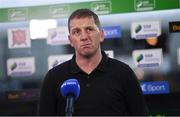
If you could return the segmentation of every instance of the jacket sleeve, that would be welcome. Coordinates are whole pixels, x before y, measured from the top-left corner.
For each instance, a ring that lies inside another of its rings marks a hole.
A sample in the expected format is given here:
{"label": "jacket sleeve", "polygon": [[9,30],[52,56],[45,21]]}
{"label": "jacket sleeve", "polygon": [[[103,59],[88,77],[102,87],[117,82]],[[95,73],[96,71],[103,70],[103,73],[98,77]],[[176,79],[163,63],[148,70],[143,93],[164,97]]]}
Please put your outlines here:
{"label": "jacket sleeve", "polygon": [[57,108],[56,103],[56,92],[55,81],[52,79],[54,79],[51,74],[51,71],[49,71],[46,75],[46,76],[43,82],[40,93],[39,105],[37,106],[39,106],[38,111],[38,115],[49,116],[55,115],[57,114],[56,109],[57,111],[56,106]]}
{"label": "jacket sleeve", "polygon": [[127,68],[126,78],[125,85],[126,95],[125,95],[127,106],[128,111],[129,115],[147,115],[149,114],[147,106],[145,101],[144,96],[139,83],[136,76],[130,67],[128,70]]}

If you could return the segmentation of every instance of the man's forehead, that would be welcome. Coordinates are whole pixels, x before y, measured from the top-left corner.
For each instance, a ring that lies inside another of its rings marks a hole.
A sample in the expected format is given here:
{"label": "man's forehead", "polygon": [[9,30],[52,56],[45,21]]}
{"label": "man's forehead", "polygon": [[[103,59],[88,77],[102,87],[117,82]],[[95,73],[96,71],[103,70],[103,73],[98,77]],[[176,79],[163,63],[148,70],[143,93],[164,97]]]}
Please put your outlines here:
{"label": "man's forehead", "polygon": [[96,27],[96,25],[94,24],[90,25],[84,24],[82,25],[78,25],[70,26],[71,30],[74,29],[78,29],[90,27]]}
{"label": "man's forehead", "polygon": [[70,27],[71,29],[78,28],[92,27],[96,27],[96,25],[94,21],[94,19],[90,18],[74,18],[76,19],[72,19],[70,22]]}
{"label": "man's forehead", "polygon": [[72,24],[74,22],[82,22],[80,21],[89,22],[95,22],[93,18],[94,17],[85,17],[81,18],[74,18],[70,20],[70,24]]}

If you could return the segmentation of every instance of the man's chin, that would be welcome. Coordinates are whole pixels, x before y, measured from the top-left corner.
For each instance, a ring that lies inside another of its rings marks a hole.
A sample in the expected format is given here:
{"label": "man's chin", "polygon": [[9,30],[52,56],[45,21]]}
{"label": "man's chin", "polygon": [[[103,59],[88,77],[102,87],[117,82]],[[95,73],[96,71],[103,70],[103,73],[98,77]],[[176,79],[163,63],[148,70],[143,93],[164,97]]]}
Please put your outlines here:
{"label": "man's chin", "polygon": [[89,57],[93,56],[93,53],[89,51],[87,53],[87,51],[81,54],[83,55],[83,56],[87,58],[91,58]]}

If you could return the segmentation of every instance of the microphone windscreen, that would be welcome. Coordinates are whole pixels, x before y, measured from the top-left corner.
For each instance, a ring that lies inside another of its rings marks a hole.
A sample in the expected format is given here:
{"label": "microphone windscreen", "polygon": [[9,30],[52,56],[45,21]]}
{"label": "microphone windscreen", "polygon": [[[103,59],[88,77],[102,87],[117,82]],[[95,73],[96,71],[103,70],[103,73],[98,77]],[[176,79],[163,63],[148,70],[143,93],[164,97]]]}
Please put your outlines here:
{"label": "microphone windscreen", "polygon": [[75,95],[74,96],[76,100],[79,96],[80,92],[80,87],[79,83],[77,79],[69,79],[65,81],[64,81],[60,88],[61,94],[62,96],[66,98],[69,94]]}

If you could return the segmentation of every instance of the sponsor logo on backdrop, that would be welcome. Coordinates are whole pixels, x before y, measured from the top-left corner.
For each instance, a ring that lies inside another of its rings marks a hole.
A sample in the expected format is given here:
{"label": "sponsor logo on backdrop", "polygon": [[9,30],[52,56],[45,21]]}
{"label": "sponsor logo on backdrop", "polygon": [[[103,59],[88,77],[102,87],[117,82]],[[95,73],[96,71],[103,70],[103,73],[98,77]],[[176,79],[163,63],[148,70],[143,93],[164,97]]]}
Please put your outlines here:
{"label": "sponsor logo on backdrop", "polygon": [[180,48],[178,48],[177,51],[177,55],[178,65],[180,65]]}
{"label": "sponsor logo on backdrop", "polygon": [[69,16],[68,15],[70,10],[70,6],[67,4],[65,5],[60,5],[56,6],[58,5],[54,6],[50,6],[49,9],[49,13],[52,18],[56,18]]}
{"label": "sponsor logo on backdrop", "polygon": [[142,11],[153,10],[155,7],[155,0],[134,0],[134,7],[136,11]]}
{"label": "sponsor logo on backdrop", "polygon": [[8,9],[8,20],[13,21],[17,21],[24,20],[28,19],[28,8],[11,8],[13,9]]}
{"label": "sponsor logo on backdrop", "polygon": [[68,28],[66,27],[59,27],[57,28],[49,29],[48,32],[47,44],[52,45],[58,45],[69,44],[70,43],[68,39],[68,33],[69,35],[68,30]]}
{"label": "sponsor logo on backdrop", "polygon": [[38,98],[39,93],[38,90],[30,89],[31,90],[27,90],[13,91],[6,91],[5,93],[7,97],[8,100],[24,100]]}
{"label": "sponsor logo on backdrop", "polygon": [[11,58],[7,60],[7,71],[9,76],[16,76],[14,77],[18,76],[16,77],[23,76],[32,76],[30,75],[34,74],[35,70],[35,58],[33,57],[24,57],[20,58]]}
{"label": "sponsor logo on backdrop", "polygon": [[98,14],[107,14],[111,13],[112,9],[111,1],[102,1],[100,2],[92,2],[91,5],[91,10]]}
{"label": "sponsor logo on backdrop", "polygon": [[[48,70],[49,70],[58,65],[62,63],[71,59],[73,55],[74,54],[65,54],[61,55],[53,55],[48,57]],[[108,50],[104,52],[108,55],[106,56],[108,56],[112,58],[114,58],[114,51],[112,50]]]}
{"label": "sponsor logo on backdrop", "polygon": [[11,28],[13,29],[8,29],[8,47],[11,48],[24,48],[31,47],[31,43],[29,29],[27,28]]}
{"label": "sponsor logo on backdrop", "polygon": [[71,59],[73,55],[74,54],[65,54],[63,55],[57,55],[49,56],[48,59],[48,69],[51,69],[56,66],[66,61]]}
{"label": "sponsor logo on backdrop", "polygon": [[169,85],[168,81],[155,81],[153,82],[144,82],[140,83],[142,91],[143,91],[143,94],[166,94],[170,92],[169,89]]}
{"label": "sponsor logo on backdrop", "polygon": [[175,21],[177,22],[169,22],[169,31],[172,32],[180,32],[180,21]]}
{"label": "sponsor logo on backdrop", "polygon": [[161,25],[159,21],[143,21],[145,22],[141,21],[143,22],[133,22],[131,25],[131,38],[138,39],[142,39],[155,38],[161,35]]}
{"label": "sponsor logo on backdrop", "polygon": [[143,50],[134,50],[132,54],[134,63],[135,63],[135,66],[140,68],[153,67],[159,67],[162,63],[163,56],[162,53],[162,49],[145,49]]}
{"label": "sponsor logo on backdrop", "polygon": [[106,50],[105,53],[106,53],[108,57],[113,58],[114,58],[114,51],[112,50]]}
{"label": "sponsor logo on backdrop", "polygon": [[120,26],[105,26],[103,27],[102,27],[104,32],[105,38],[106,39],[119,38],[122,36],[120,28]]}

